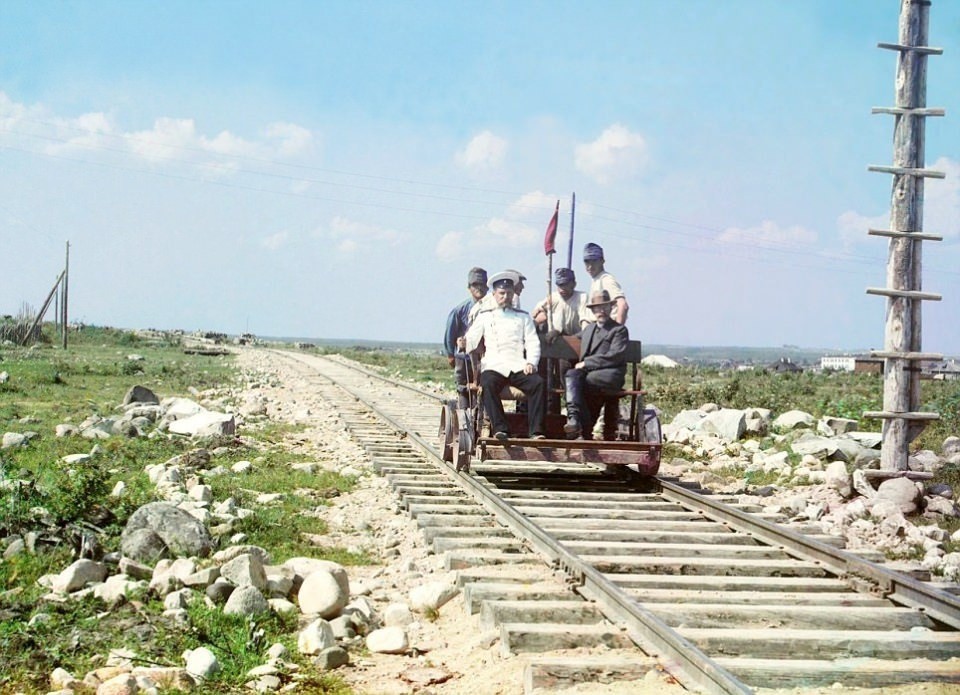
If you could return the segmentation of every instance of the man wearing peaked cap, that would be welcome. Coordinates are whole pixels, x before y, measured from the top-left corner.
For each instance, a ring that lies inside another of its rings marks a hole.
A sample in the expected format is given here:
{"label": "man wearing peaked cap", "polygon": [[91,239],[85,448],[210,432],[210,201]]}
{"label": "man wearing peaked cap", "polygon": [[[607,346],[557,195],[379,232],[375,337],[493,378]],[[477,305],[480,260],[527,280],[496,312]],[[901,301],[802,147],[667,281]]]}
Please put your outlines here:
{"label": "man wearing peaked cap", "polygon": [[557,289],[534,307],[531,316],[541,331],[552,329],[560,335],[577,335],[587,323],[593,320],[586,308],[586,294],[576,290],[576,279],[574,271],[568,268],[557,268],[554,273],[554,282]]}
{"label": "man wearing peaked cap", "polygon": [[564,429],[568,438],[591,437],[594,424],[601,408],[604,410],[603,438],[611,440],[616,438],[619,414],[618,409],[608,408],[609,395],[622,391],[626,374],[626,356],[629,340],[628,328],[611,319],[610,313],[615,303],[608,291],[602,290],[592,294],[587,305],[596,319],[582,332],[580,359],[565,375],[567,411],[567,422]]}
{"label": "man wearing peaked cap", "polygon": [[[494,275],[491,279],[491,287],[496,279],[510,279],[513,284],[514,294],[510,304],[516,309],[521,309],[520,305],[519,296],[524,287],[523,282],[527,279],[519,271],[508,269]],[[469,323],[472,324],[481,312],[493,310],[497,308],[497,304],[492,294],[485,297],[471,308],[469,315]]]}
{"label": "man wearing peaked cap", "polygon": [[589,290],[591,296],[598,292],[606,290],[614,302],[611,317],[620,324],[626,324],[629,307],[624,293],[620,284],[613,275],[606,271],[604,267],[605,262],[603,249],[597,243],[586,243],[584,248],[583,257],[585,268],[592,280]]}
{"label": "man wearing peaked cap", "polygon": [[469,310],[488,294],[487,273],[483,268],[473,267],[467,272],[467,288],[470,296],[451,310],[447,319],[444,336],[444,353],[447,357],[449,363],[455,370],[455,378],[458,394],[458,400],[460,407],[468,407],[468,402],[466,390],[468,381],[467,376],[466,360],[471,358],[467,355],[459,351],[457,347],[457,340],[465,335],[469,324]]}
{"label": "man wearing peaked cap", "polygon": [[527,313],[512,307],[516,275],[508,271],[494,275],[491,279],[496,309],[480,312],[459,343],[469,352],[476,350],[483,341],[485,347],[480,366],[480,381],[484,409],[491,421],[491,431],[498,440],[508,439],[510,434],[500,394],[504,386],[509,384],[522,390],[527,399],[529,437],[543,439],[544,413],[544,401],[543,382],[537,372],[540,355],[540,343],[533,321]]}
{"label": "man wearing peaked cap", "polygon": [[[568,268],[559,268],[554,270],[554,283],[557,289],[536,305],[531,314],[539,332],[545,334],[544,339],[551,344],[561,336],[575,336],[594,318],[586,307],[586,295],[576,289],[576,279],[574,271]],[[551,387],[547,389],[547,413],[560,414],[560,398]],[[556,363],[561,384],[565,374],[572,364],[569,360],[557,358]],[[546,360],[542,360],[540,371],[542,379],[548,379]]]}

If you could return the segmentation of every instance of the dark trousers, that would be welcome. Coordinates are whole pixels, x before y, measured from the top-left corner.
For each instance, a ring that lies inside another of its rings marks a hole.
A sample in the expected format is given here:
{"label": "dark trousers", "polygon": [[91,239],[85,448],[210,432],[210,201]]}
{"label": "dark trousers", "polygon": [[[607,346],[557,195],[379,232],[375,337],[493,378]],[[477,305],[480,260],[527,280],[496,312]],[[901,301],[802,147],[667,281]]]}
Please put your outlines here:
{"label": "dark trousers", "polygon": [[480,380],[483,396],[483,406],[491,422],[491,432],[509,432],[500,393],[505,385],[509,384],[518,388],[525,394],[527,401],[528,431],[530,435],[543,434],[544,405],[543,381],[537,373],[527,375],[522,372],[511,372],[507,378],[492,369],[481,372]]}
{"label": "dark trousers", "polygon": [[604,409],[604,439],[609,440],[615,439],[618,427],[619,411],[618,399],[612,396],[622,390],[624,376],[619,370],[603,369],[589,371],[582,369],[569,369],[565,375],[568,418],[574,418],[579,421],[584,438],[590,438],[600,409]]}
{"label": "dark trousers", "polygon": [[454,367],[456,388],[458,396],[458,407],[464,409],[469,408],[468,381],[467,367],[466,360],[459,357],[455,361]]}

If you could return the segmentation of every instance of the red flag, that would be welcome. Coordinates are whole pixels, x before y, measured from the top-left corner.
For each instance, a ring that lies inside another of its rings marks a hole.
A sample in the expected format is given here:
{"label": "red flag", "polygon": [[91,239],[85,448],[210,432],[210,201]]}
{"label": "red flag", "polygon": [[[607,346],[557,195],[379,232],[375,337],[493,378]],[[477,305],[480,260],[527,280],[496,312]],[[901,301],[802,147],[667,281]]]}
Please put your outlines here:
{"label": "red flag", "polygon": [[545,254],[548,255],[552,254],[556,252],[555,245],[555,241],[558,225],[559,201],[558,199],[555,211],[547,227],[544,243]]}

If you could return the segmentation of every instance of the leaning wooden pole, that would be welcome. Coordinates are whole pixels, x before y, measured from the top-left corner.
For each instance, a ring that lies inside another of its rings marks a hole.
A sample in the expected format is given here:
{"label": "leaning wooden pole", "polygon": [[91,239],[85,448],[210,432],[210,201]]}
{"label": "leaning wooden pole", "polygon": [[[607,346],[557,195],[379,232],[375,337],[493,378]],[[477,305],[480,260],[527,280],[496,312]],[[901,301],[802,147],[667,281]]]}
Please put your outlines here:
{"label": "leaning wooden pole", "polygon": [[925,178],[944,178],[943,172],[924,169],[925,117],[945,115],[943,109],[926,108],[926,56],[942,54],[942,49],[927,47],[930,0],[901,0],[898,44],[880,43],[878,47],[898,52],[895,83],[895,107],[874,107],[873,112],[894,115],[893,166],[869,166],[870,170],[893,175],[891,199],[890,229],[869,230],[869,234],[889,238],[886,288],[867,288],[867,293],[886,297],[884,349],[872,354],[884,358],[883,410],[864,413],[865,417],[882,418],[881,469],[907,471],[910,442],[920,433],[927,422],[938,418],[939,414],[920,412],[919,364],[924,360],[942,359],[941,355],[922,352],[921,304],[926,300],[938,301],[942,296],[922,291],[922,242],[943,240],[940,236],[923,233],[923,195]]}
{"label": "leaning wooden pole", "polygon": [[46,298],[40,310],[37,314],[29,330],[22,338],[21,345],[26,345],[28,341],[32,338],[39,325],[40,326],[53,298],[65,276],[66,270],[60,272],[50,292]]}

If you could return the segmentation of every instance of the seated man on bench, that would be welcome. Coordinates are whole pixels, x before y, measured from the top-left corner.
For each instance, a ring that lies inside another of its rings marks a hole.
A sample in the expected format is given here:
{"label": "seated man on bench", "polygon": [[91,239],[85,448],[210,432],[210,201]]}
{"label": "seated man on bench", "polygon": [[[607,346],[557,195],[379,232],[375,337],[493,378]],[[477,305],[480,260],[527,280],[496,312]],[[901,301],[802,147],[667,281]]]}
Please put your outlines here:
{"label": "seated man on bench", "polygon": [[605,289],[591,295],[587,305],[597,320],[586,327],[581,336],[580,360],[565,374],[567,414],[567,422],[564,428],[567,439],[592,438],[592,432],[600,407],[604,408],[604,439],[615,439],[619,412],[618,408],[612,408],[611,397],[622,391],[626,374],[626,355],[629,341],[628,328],[611,319],[611,310],[615,302]]}
{"label": "seated man on bench", "polygon": [[480,382],[483,407],[491,422],[491,433],[499,441],[508,439],[510,434],[500,394],[506,384],[519,388],[526,396],[528,403],[528,432],[531,439],[544,439],[544,394],[543,383],[537,371],[540,354],[540,343],[533,321],[527,313],[512,306],[515,285],[514,274],[509,271],[494,276],[491,281],[496,308],[479,312],[464,337],[458,339],[458,344],[469,352],[476,350],[483,340],[485,351],[481,360]]}

